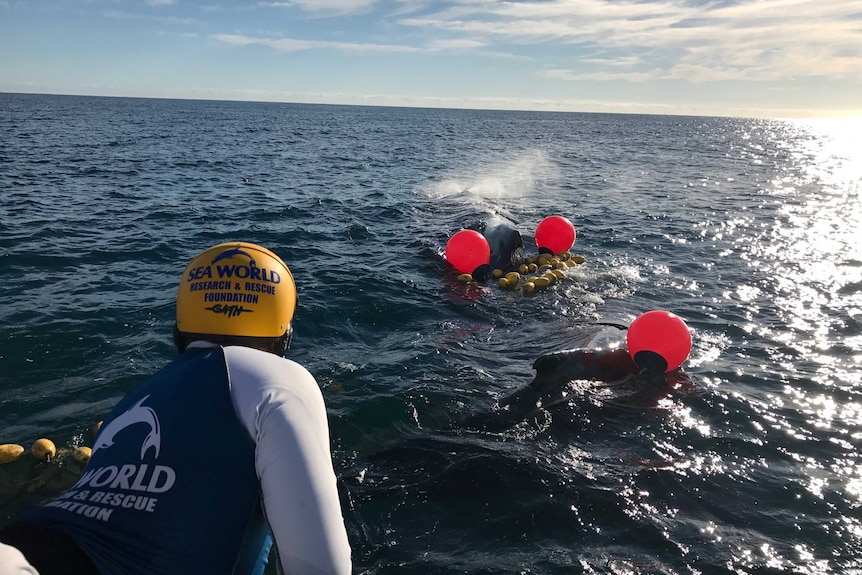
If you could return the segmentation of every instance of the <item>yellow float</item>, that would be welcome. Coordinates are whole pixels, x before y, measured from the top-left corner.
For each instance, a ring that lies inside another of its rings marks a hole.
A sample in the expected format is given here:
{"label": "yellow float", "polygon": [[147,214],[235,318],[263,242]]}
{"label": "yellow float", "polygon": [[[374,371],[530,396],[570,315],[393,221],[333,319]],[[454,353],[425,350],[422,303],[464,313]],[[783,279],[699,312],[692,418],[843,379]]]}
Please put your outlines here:
{"label": "yellow float", "polygon": [[0,447],[0,464],[10,463],[16,460],[24,453],[25,449],[24,447],[18,444],[2,444]]}
{"label": "yellow float", "polygon": [[55,445],[51,440],[45,438],[41,438],[35,441],[31,449],[31,453],[35,459],[42,461],[49,461],[57,455],[57,449]]}
{"label": "yellow float", "polygon": [[92,454],[91,448],[84,446],[82,446],[75,449],[73,456],[77,462],[85,465],[89,460]]}

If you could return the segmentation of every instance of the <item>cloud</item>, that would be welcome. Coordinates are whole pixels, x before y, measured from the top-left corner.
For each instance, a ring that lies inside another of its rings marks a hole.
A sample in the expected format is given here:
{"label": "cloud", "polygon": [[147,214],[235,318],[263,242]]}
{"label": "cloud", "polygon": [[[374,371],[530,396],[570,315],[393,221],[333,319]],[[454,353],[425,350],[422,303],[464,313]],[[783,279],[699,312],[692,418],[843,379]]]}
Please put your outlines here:
{"label": "cloud", "polygon": [[[291,9],[318,16],[335,17],[375,11],[379,28],[354,29],[348,19],[338,19],[339,33],[360,34],[345,42],[252,36],[218,35],[220,41],[241,45],[256,44],[287,52],[318,49],[381,53],[471,50],[477,55],[534,61],[547,68],[534,70],[540,77],[573,81],[619,81],[642,82],[653,79],[670,79],[698,83],[728,80],[769,80],[828,77],[856,81],[862,77],[862,32],[857,0],[535,0],[502,2],[498,0],[452,0],[445,3],[419,0],[277,0],[256,5]],[[425,48],[381,40],[406,29],[419,30],[408,34]],[[543,51],[543,58],[534,58],[537,50]]]}
{"label": "cloud", "polygon": [[627,72],[611,71],[601,71],[581,73],[577,73],[570,70],[560,69],[553,70],[544,70],[538,73],[541,76],[554,79],[570,80],[593,81],[610,81],[621,80],[631,82],[644,82],[667,76],[661,70],[653,70],[646,72],[639,72],[631,71]]}
{"label": "cloud", "polygon": [[199,22],[195,19],[190,17],[170,16],[162,16],[158,15],[133,13],[117,10],[107,10],[101,14],[107,18],[117,20],[125,20],[130,21],[135,20],[156,22],[174,25],[180,25],[184,26],[195,25]]}
{"label": "cloud", "polygon": [[390,53],[421,52],[421,49],[404,45],[384,44],[341,42],[310,40],[304,40],[289,38],[263,38],[232,34],[217,34],[212,37],[220,42],[237,46],[260,45],[270,47],[283,52],[294,52],[315,49],[331,49],[352,52],[386,52]]}
{"label": "cloud", "polygon": [[441,39],[429,42],[428,47],[433,50],[469,49],[482,47],[486,43],[470,39]]}
{"label": "cloud", "polygon": [[259,2],[258,6],[271,7],[298,8],[300,10],[316,14],[325,13],[330,16],[337,16],[361,12],[365,12],[377,4],[377,0],[287,0],[283,1]]}
{"label": "cloud", "polygon": [[[669,0],[640,1],[588,0],[565,0],[514,2],[480,1],[459,1],[444,10],[403,19],[400,24],[425,30],[433,30],[498,49],[517,51],[519,47],[537,44],[554,48],[552,59],[553,70],[540,72],[543,76],[579,80],[618,80],[641,81],[655,77],[687,79],[698,82],[723,79],[770,79],[831,76],[848,79],[862,78],[862,31],[857,0],[747,0],[736,3],[688,3]],[[632,61],[630,66],[640,68],[629,73],[607,69],[608,64],[617,69],[620,58],[633,53],[641,54],[639,63]],[[584,50],[603,56],[599,58],[581,57]]]}

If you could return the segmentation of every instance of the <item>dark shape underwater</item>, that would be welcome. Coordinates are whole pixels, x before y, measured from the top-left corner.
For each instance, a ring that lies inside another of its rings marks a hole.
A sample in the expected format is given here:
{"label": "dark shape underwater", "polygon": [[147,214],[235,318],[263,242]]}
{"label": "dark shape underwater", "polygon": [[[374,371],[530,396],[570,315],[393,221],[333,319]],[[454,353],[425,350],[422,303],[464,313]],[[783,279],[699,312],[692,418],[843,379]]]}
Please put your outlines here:
{"label": "dark shape underwater", "polygon": [[488,279],[495,268],[506,272],[515,270],[526,260],[521,233],[515,227],[515,223],[498,216],[494,216],[486,220],[480,221],[469,228],[482,233],[490,246],[490,264],[478,267],[473,274],[474,278],[480,281]]}
{"label": "dark shape underwater", "polygon": [[535,376],[529,384],[499,399],[492,410],[470,420],[486,430],[499,430],[514,426],[538,412],[555,410],[588,398],[591,402],[634,410],[655,408],[659,401],[675,390],[692,388],[692,381],[678,369],[667,373],[646,371],[635,364],[625,347],[626,326],[615,324],[595,324],[578,329],[573,335],[573,348],[543,354],[534,361]]}

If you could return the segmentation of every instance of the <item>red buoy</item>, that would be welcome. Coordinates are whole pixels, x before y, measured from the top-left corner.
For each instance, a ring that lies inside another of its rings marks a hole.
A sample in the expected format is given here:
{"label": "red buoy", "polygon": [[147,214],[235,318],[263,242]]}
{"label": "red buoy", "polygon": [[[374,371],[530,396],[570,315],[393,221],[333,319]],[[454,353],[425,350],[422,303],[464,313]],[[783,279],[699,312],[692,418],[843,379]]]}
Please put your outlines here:
{"label": "red buoy", "polygon": [[679,368],[687,358],[692,348],[692,339],[690,331],[684,321],[676,315],[670,312],[661,310],[655,310],[644,313],[633,321],[628,330],[626,339],[629,354],[639,367],[659,371],[669,372]]}
{"label": "red buoy", "polygon": [[485,237],[479,232],[472,230],[461,230],[453,235],[447,243],[445,253],[446,259],[461,273],[472,273],[480,266],[490,264],[490,247]]}
{"label": "red buoy", "polygon": [[545,251],[549,251],[554,254],[567,251],[574,245],[576,237],[576,231],[574,225],[565,217],[558,215],[553,215],[547,217],[540,222],[536,229],[535,236],[536,243],[540,252]]}

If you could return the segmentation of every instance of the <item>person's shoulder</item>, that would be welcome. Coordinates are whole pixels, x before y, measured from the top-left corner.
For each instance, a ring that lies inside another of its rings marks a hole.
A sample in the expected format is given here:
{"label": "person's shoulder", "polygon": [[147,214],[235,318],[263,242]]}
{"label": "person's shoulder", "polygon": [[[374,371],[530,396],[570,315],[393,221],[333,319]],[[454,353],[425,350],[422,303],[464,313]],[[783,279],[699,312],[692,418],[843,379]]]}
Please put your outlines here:
{"label": "person's shoulder", "polygon": [[228,364],[233,368],[240,368],[251,371],[277,373],[294,378],[311,379],[313,382],[313,377],[305,367],[294,361],[278,355],[249,347],[239,346],[224,346],[224,353]]}

